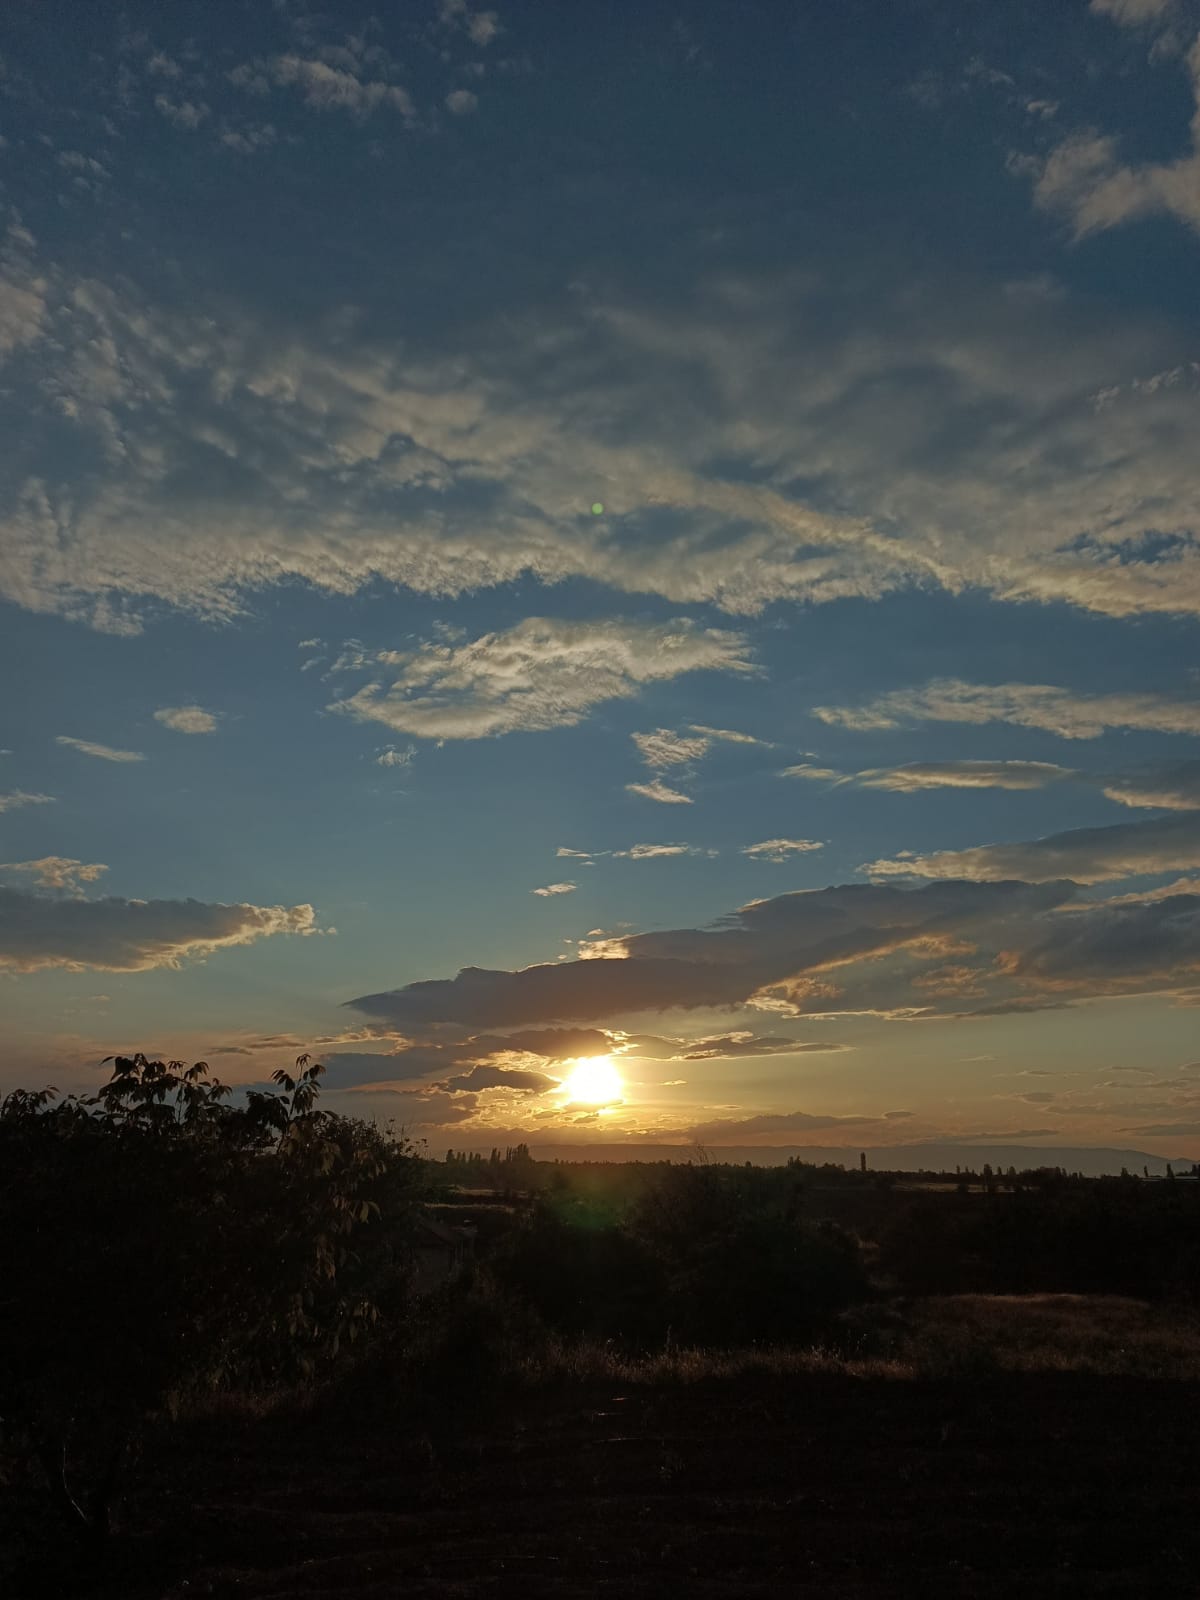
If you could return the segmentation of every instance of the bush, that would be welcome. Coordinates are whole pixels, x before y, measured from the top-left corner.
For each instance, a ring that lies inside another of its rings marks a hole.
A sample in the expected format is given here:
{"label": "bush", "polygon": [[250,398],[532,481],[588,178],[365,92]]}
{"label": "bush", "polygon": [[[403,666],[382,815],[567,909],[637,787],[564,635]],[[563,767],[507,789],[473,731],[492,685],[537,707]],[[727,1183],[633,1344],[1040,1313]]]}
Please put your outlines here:
{"label": "bush", "polygon": [[371,1291],[388,1286],[404,1265],[370,1239],[370,1224],[405,1191],[407,1157],[371,1127],[314,1110],[320,1068],[300,1057],[295,1076],[276,1072],[277,1094],[250,1093],[244,1109],[224,1104],[229,1089],[209,1077],[206,1065],[152,1062],[141,1056],[116,1059],[112,1079],[97,1096],[53,1103],[53,1092],[10,1094],[0,1105],[0,1417],[32,1442],[60,1510],[86,1539],[103,1540],[125,1459],[145,1417],[227,1382],[262,1384],[313,1377],[365,1334],[378,1315]]}

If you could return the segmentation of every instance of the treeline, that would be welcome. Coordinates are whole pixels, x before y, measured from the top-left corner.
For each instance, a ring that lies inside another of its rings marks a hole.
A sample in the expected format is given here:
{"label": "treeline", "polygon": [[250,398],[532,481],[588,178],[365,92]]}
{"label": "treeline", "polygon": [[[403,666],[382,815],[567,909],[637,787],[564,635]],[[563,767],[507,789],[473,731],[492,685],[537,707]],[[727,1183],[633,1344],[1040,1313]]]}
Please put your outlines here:
{"label": "treeline", "polygon": [[905,1194],[878,1231],[878,1270],[907,1293],[977,1293],[1063,1292],[1120,1294],[1149,1299],[1200,1300],[1200,1182],[1167,1179],[1149,1183],[1133,1177],[1083,1179],[1058,1176],[1034,1186],[992,1186],[981,1193]]}

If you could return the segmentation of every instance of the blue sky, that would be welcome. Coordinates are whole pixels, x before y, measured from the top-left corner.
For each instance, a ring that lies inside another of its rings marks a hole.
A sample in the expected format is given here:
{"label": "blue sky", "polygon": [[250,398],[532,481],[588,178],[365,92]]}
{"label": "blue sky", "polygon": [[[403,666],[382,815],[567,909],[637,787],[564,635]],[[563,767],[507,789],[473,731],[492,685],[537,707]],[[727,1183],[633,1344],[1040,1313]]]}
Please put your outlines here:
{"label": "blue sky", "polygon": [[[231,1082],[256,1083],[304,1047],[326,1059],[331,1105],[394,1119],[431,1143],[895,1144],[933,1139],[1119,1145],[1200,1157],[1200,628],[1200,357],[1194,293],[1200,211],[1200,15],[1192,0],[1082,0],[1069,4],[475,6],[454,0],[371,11],[279,1],[223,8],[43,4],[14,12],[0,56],[0,451],[0,956],[9,1084],[95,1085],[102,1055],[141,1048],[210,1061]],[[605,1055],[622,1081],[603,1106],[572,1080],[578,1063]]]}

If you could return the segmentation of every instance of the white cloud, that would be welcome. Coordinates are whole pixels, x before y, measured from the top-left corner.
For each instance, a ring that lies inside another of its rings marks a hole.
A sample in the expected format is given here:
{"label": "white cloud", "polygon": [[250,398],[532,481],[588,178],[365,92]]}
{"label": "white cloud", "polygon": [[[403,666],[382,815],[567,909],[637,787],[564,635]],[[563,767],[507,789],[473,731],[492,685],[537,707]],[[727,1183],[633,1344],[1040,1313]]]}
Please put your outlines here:
{"label": "white cloud", "polygon": [[122,763],[140,762],[147,759],[142,753],[114,748],[97,742],[84,740],[69,736],[57,736],[55,742],[60,745],[74,749],[86,755],[111,762]]}
{"label": "white cloud", "polygon": [[54,802],[55,797],[38,793],[28,793],[20,790],[0,793],[0,813],[23,808],[32,805],[38,805]]}
{"label": "white cloud", "polygon": [[0,887],[0,966],[24,972],[53,967],[134,972],[179,965],[182,960],[281,933],[311,934],[317,931],[311,905],[262,907],[248,904],[226,905],[188,901],[151,901],[110,898],[95,900],[67,899]]}
{"label": "white cloud", "polygon": [[393,745],[389,745],[382,748],[375,758],[376,764],[386,768],[405,767],[411,764],[416,754],[416,748],[412,746],[400,749]]}
{"label": "white cloud", "polygon": [[662,728],[649,732],[634,732],[631,736],[644,763],[655,770],[677,765],[686,765],[702,757],[708,751],[710,740],[706,737],[687,737]]}
{"label": "white cloud", "polygon": [[578,888],[574,882],[565,881],[551,884],[533,889],[531,893],[540,897],[554,897],[563,895],[573,892]]}
{"label": "white cloud", "polygon": [[1147,875],[1200,868],[1200,815],[1193,813],[1161,819],[1096,828],[1072,830],[1025,842],[987,845],[920,856],[911,855],[866,863],[860,870],[873,877],[895,876],[999,882],[1009,880],[1045,882],[1063,879],[1088,884],[1142,874]]}
{"label": "white cloud", "polygon": [[690,724],[691,732],[704,736],[708,739],[738,744],[761,745],[764,741],[739,731],[712,727],[706,725]]}
{"label": "white cloud", "polygon": [[854,775],[844,773],[835,769],[823,767],[808,763],[800,763],[781,770],[779,776],[836,784],[850,781]]}
{"label": "white cloud", "polygon": [[478,107],[478,96],[471,91],[464,89],[456,89],[447,94],[445,101],[446,109],[456,116],[465,116],[474,113]]}
{"label": "white cloud", "polygon": [[[928,721],[980,725],[996,722],[1046,730],[1068,739],[1092,739],[1112,728],[1187,734],[1200,734],[1200,703],[1153,694],[1132,692],[1088,695],[1049,685],[1013,683],[994,685],[976,685],[953,679],[931,681],[925,688],[890,692],[859,708],[813,707],[813,714],[825,723],[860,730],[894,729],[906,722]],[[789,775],[806,775],[802,769],[792,768]]]}
{"label": "white cloud", "polygon": [[809,853],[823,848],[823,842],[806,839],[796,839],[776,838],[743,847],[742,853],[754,859],[775,863],[784,863],[796,855]]}
{"label": "white cloud", "polygon": [[109,869],[105,864],[85,863],[76,859],[57,856],[48,856],[30,861],[0,864],[0,873],[12,873],[31,876],[40,887],[65,890],[81,894],[83,884],[94,882]]}
{"label": "white cloud", "polygon": [[319,59],[309,59],[290,53],[276,57],[269,65],[270,74],[276,84],[296,88],[302,94],[306,104],[319,111],[345,111],[358,118],[365,118],[378,108],[394,110],[407,120],[415,119],[415,105],[405,88],[380,81],[363,79],[351,71],[332,66]]}
{"label": "white cloud", "polygon": [[902,792],[915,792],[930,789],[952,788],[1020,790],[1036,789],[1077,775],[1072,769],[1045,762],[1011,760],[967,760],[942,762],[908,763],[894,768],[870,769],[855,774],[855,780],[860,786]]}
{"label": "white cloud", "polygon": [[[1199,395],[1185,384],[1136,391],[1137,375],[1174,369],[1188,335],[1184,323],[1073,304],[1047,283],[973,285],[906,279],[901,272],[868,296],[814,275],[685,284],[667,309],[579,294],[568,311],[471,327],[468,343],[432,333],[425,355],[348,323],[288,327],[279,311],[194,296],[194,310],[164,309],[129,287],[45,272],[54,340],[42,339],[41,404],[21,415],[22,460],[94,453],[98,471],[75,483],[26,479],[0,530],[8,553],[0,584],[6,599],[115,632],[135,632],[155,599],[212,619],[238,616],[248,589],[294,577],[343,595],[377,580],[444,597],[529,576],[546,583],[572,578],[751,615],[770,602],[876,598],[903,586],[978,587],[998,599],[1061,601],[1110,615],[1200,611],[1200,494],[1191,451]],[[817,476],[838,516],[798,499],[792,485]],[[605,518],[590,518],[580,483],[604,484]],[[754,462],[755,481],[714,471],[714,460]],[[1097,410],[1096,395],[1112,389],[1119,398]],[[19,285],[32,281],[26,247]]]}
{"label": "white cloud", "polygon": [[218,716],[196,705],[160,708],[154,712],[154,719],[164,726],[179,733],[195,735],[212,733],[216,731],[218,723]]}
{"label": "white cloud", "polygon": [[633,697],[643,685],[702,670],[743,673],[753,671],[742,635],[725,630],[702,629],[685,619],[657,624],[616,621],[572,622],[530,617],[505,632],[488,634],[464,644],[428,643],[412,652],[386,652],[391,681],[373,681],[331,707],[359,720],[374,720],[402,733],[430,739],[476,739],[518,731],[541,730],[578,724],[593,706],[608,700]]}
{"label": "white cloud", "polygon": [[[1195,229],[1200,229],[1200,43],[1198,39],[1185,57],[1196,109],[1192,118],[1190,148],[1173,160],[1130,164],[1122,161],[1119,140],[1093,128],[1074,131],[1043,159],[1017,156],[1012,165],[1034,178],[1034,203],[1043,210],[1059,213],[1071,223],[1076,239],[1153,215],[1171,215]],[[1149,0],[1096,0],[1091,9],[1107,13],[1117,22],[1130,26],[1167,21],[1172,8]],[[1159,41],[1168,55],[1183,43],[1183,36],[1169,33]]]}
{"label": "white cloud", "polygon": [[614,859],[629,859],[634,861],[691,855],[714,854],[716,852],[705,852],[697,848],[683,844],[647,844],[636,844],[625,850],[617,850],[610,853]]}
{"label": "white cloud", "polygon": [[648,783],[632,783],[625,785],[628,792],[665,804],[693,804],[691,797],[666,785],[661,779],[655,779]]}

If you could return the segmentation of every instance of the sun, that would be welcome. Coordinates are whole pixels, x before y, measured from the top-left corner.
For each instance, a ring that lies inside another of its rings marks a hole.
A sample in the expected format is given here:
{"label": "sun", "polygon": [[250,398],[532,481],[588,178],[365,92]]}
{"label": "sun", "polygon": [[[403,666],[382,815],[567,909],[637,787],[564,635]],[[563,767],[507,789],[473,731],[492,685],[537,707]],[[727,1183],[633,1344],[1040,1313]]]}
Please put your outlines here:
{"label": "sun", "polygon": [[619,1102],[622,1098],[623,1088],[622,1080],[609,1055],[579,1059],[567,1078],[563,1081],[562,1088],[571,1104],[599,1107]]}

